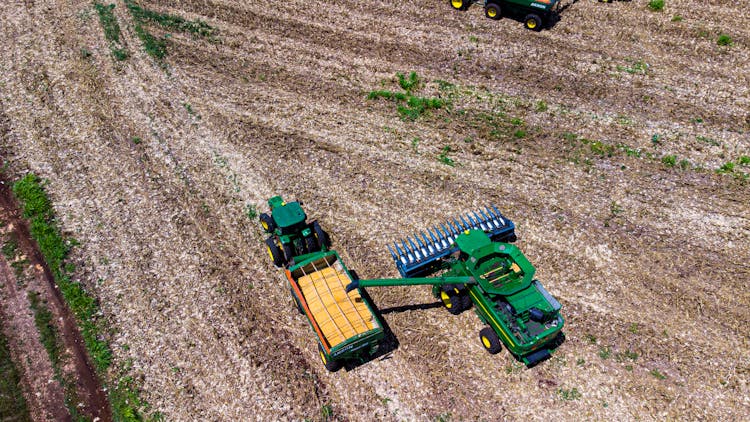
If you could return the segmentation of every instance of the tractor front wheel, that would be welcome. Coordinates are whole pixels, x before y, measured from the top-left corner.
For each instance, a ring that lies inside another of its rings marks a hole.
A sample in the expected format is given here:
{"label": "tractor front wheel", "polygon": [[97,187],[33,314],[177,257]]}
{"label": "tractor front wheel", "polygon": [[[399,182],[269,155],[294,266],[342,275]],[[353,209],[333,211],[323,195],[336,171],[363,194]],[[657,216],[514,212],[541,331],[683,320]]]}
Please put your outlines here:
{"label": "tractor front wheel", "polygon": [[535,31],[541,31],[542,27],[542,19],[538,15],[534,14],[528,14],[524,19],[524,24],[526,28]]}
{"label": "tractor front wheel", "polygon": [[481,330],[479,334],[480,340],[485,349],[491,354],[496,354],[502,350],[502,345],[497,335],[494,330],[490,327],[486,327]]}
{"label": "tractor front wheel", "polygon": [[265,242],[267,251],[269,255],[275,266],[280,267],[285,263],[284,255],[276,243],[274,237],[268,237]]}
{"label": "tractor front wheel", "polygon": [[331,372],[335,372],[339,370],[342,366],[341,361],[331,360],[327,358],[323,348],[319,342],[318,349],[320,357],[326,369]]}
{"label": "tractor front wheel", "polygon": [[498,20],[500,19],[502,15],[501,13],[501,9],[499,5],[495,3],[490,3],[486,5],[484,10],[485,12],[486,17],[494,20]]}
{"label": "tractor front wheel", "polygon": [[276,227],[275,223],[272,217],[266,213],[262,213],[259,217],[260,222],[262,227],[266,233],[270,233],[274,231]]}
{"label": "tractor front wheel", "polygon": [[462,0],[451,0],[448,2],[452,5],[450,6],[456,10],[463,11],[464,11],[469,8],[470,1]]}

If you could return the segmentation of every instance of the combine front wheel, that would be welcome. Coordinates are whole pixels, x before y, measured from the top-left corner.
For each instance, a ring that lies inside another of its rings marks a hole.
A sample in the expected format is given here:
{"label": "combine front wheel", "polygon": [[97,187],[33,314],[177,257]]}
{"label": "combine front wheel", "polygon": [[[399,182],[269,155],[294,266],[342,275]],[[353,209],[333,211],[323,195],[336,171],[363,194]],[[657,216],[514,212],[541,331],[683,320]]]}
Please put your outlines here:
{"label": "combine front wheel", "polygon": [[491,354],[496,354],[502,350],[502,346],[500,341],[497,335],[494,330],[490,327],[485,327],[479,332],[480,339],[485,349]]}
{"label": "combine front wheel", "polygon": [[460,314],[463,310],[463,305],[460,296],[455,293],[452,287],[450,290],[446,289],[441,290],[440,294],[440,298],[444,306],[450,314],[456,315]]}
{"label": "combine front wheel", "polygon": [[501,9],[499,5],[495,3],[490,3],[485,6],[485,13],[486,17],[487,17],[494,20],[499,20],[501,17]]}

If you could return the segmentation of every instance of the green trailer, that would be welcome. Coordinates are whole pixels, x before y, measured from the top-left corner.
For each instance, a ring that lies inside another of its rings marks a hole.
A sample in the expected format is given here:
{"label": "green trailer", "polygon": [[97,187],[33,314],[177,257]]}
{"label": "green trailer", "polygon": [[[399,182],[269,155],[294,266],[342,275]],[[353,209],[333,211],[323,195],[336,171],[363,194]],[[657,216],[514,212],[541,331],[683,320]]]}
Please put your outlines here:
{"label": "green trailer", "polygon": [[285,270],[290,292],[299,312],[306,316],[311,327],[317,335],[319,356],[328,371],[336,371],[347,361],[363,360],[375,353],[384,335],[383,326],[373,310],[371,303],[362,295],[359,289],[346,290],[346,286],[352,283],[354,279],[336,251],[333,250],[309,254],[296,258],[296,263]]}
{"label": "green trailer", "polygon": [[450,6],[456,10],[463,11],[467,10],[472,3],[482,3],[484,8],[485,16],[491,19],[496,20],[500,19],[505,16],[520,20],[524,23],[525,27],[531,30],[538,31],[547,26],[556,18],[559,12],[561,4],[559,0],[449,0]]}

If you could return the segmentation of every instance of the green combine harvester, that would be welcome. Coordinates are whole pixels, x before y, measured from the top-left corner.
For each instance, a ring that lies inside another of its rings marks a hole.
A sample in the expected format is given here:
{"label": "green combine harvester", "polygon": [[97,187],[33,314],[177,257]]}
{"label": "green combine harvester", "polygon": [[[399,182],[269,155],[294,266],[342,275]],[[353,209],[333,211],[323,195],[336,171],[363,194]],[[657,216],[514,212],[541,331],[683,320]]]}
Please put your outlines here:
{"label": "green combine harvester", "polygon": [[449,0],[450,6],[456,10],[463,11],[467,10],[472,3],[483,3],[485,16],[494,20],[498,20],[505,16],[521,20],[527,29],[539,31],[546,26],[557,16],[560,9],[560,0]]}
{"label": "green combine harvester", "polygon": [[272,235],[266,241],[267,251],[277,266],[287,266],[285,273],[292,297],[299,311],[306,315],[317,336],[320,357],[327,369],[335,372],[348,360],[364,360],[373,355],[384,336],[382,325],[362,288],[381,286],[431,285],[433,294],[451,314],[458,314],[472,307],[486,327],[479,332],[480,341],[488,352],[494,354],[501,351],[503,345],[519,360],[530,367],[549,357],[551,352],[564,341],[561,305],[534,277],[536,270],[519,249],[510,243],[516,240],[514,224],[493,207],[460,217],[395,243],[388,248],[402,277],[393,279],[356,279],[336,252],[328,249],[327,237],[316,221],[309,224],[299,202],[286,203],[277,196],[268,201],[273,214],[261,214],[261,226]]}

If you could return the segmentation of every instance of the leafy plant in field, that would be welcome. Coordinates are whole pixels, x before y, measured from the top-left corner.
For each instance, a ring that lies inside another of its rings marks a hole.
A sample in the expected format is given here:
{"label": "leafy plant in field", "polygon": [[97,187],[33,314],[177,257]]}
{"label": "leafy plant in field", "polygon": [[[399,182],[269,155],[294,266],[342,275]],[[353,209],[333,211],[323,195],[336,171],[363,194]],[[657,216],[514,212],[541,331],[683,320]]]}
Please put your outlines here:
{"label": "leafy plant in field", "polygon": [[412,72],[407,76],[402,73],[396,74],[399,86],[406,92],[397,92],[386,90],[377,90],[371,91],[368,95],[368,99],[374,100],[380,98],[393,101],[397,103],[402,103],[397,106],[397,110],[403,120],[408,120],[413,121],[431,109],[440,109],[447,105],[446,101],[439,98],[430,98],[415,96],[412,92],[420,86],[421,82],[419,78],[415,72]]}
{"label": "leafy plant in field", "polygon": [[728,35],[724,34],[720,34],[717,40],[717,44],[720,46],[729,46],[733,45],[733,43],[732,38]]}
{"label": "leafy plant in field", "polygon": [[651,375],[660,380],[662,380],[666,379],[666,375],[662,374],[658,369],[653,369],[650,373]]}
{"label": "leafy plant in field", "polygon": [[677,157],[674,155],[666,155],[662,157],[661,161],[665,166],[669,167],[673,167],[675,166],[677,161]]}
{"label": "leafy plant in field", "polygon": [[665,5],[665,1],[663,0],[650,0],[648,4],[649,9],[653,11],[661,11],[663,10]]}
{"label": "leafy plant in field", "polygon": [[451,151],[451,147],[449,146],[444,146],[439,156],[438,157],[438,161],[439,161],[444,164],[453,167],[455,167],[455,160],[448,156],[448,155]]}
{"label": "leafy plant in field", "polygon": [[647,75],[650,66],[642,60],[635,60],[629,59],[629,64],[625,66],[618,65],[617,68],[618,71],[624,71],[630,74]]}
{"label": "leafy plant in field", "polygon": [[576,387],[575,387],[571,389],[564,389],[562,388],[558,389],[558,393],[563,400],[568,401],[576,400],[582,397],[582,394],[578,391]]}

